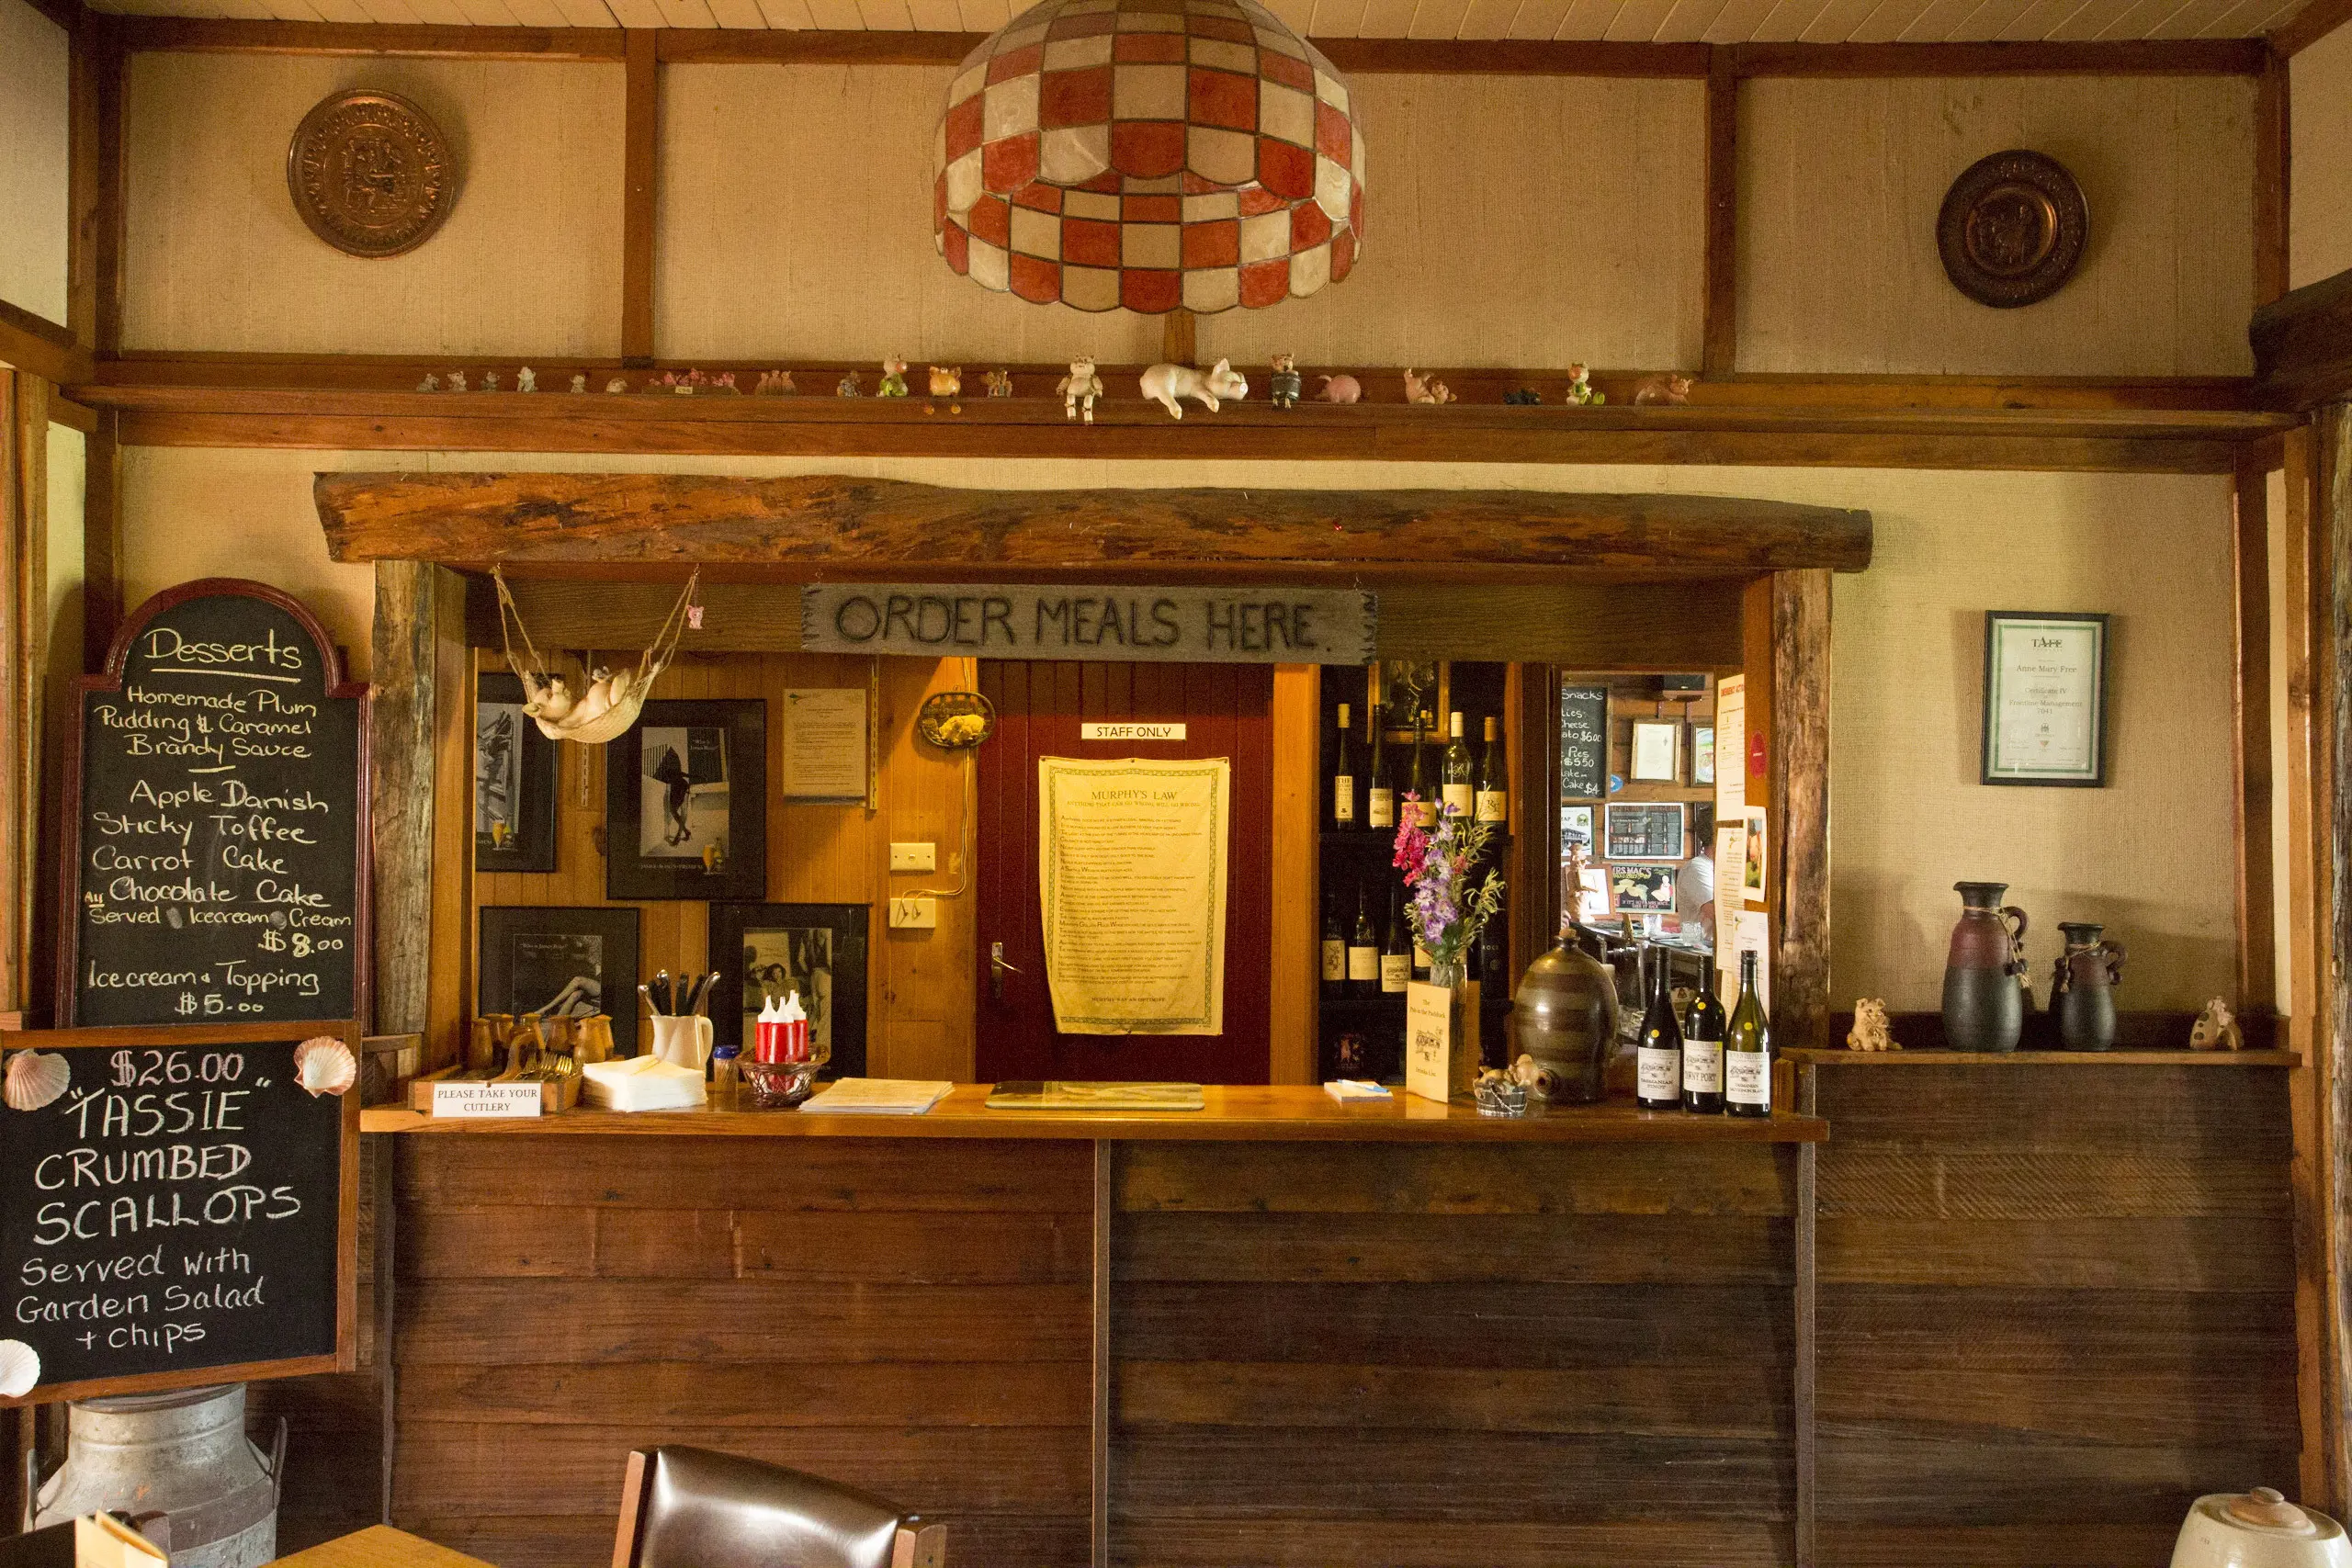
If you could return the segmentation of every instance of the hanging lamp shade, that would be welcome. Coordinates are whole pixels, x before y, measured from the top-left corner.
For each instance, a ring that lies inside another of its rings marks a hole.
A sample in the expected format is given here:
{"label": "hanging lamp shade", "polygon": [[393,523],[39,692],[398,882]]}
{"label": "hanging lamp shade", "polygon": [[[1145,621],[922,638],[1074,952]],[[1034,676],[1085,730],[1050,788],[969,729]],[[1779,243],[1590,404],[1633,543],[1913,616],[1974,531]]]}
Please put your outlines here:
{"label": "hanging lamp shade", "polygon": [[1359,254],[1363,211],[1365,146],[1348,85],[1329,60],[1254,0],[1045,0],[1017,17],[967,57],[952,85],[935,140],[934,231],[937,248],[956,273],[1030,301],[1150,313],[1266,307],[1346,277]]}

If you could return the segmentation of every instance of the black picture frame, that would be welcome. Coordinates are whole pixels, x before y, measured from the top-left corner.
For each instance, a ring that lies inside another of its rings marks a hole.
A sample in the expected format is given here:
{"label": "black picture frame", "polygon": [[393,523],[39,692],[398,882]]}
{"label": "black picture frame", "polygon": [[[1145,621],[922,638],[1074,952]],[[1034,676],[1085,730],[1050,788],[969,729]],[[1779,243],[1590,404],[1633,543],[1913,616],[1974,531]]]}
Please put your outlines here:
{"label": "black picture frame", "polygon": [[1605,845],[1601,857],[1611,863],[1678,861],[1688,858],[1688,824],[1685,802],[1611,802],[1604,805]]}
{"label": "black picture frame", "polygon": [[[808,952],[803,939],[823,934],[825,986],[813,993],[823,1008],[809,1007],[812,1042],[831,1037],[831,1055],[823,1076],[836,1078],[865,1076],[867,1068],[867,973],[871,906],[865,904],[731,903],[713,905],[709,912],[707,968],[717,974],[710,1008],[715,1043],[745,1045],[745,1013],[758,1011],[761,986],[748,974],[747,941],[772,934],[779,950],[774,960],[786,973],[766,977],[767,988],[779,994],[798,974],[819,966],[820,955]],[[804,1006],[812,993],[804,991]]]}
{"label": "black picture frame", "polygon": [[[763,699],[647,701],[638,724],[606,745],[605,897],[615,900],[756,900],[765,896],[766,705]],[[697,842],[718,845],[722,856],[714,866],[686,852]],[[714,786],[723,786],[723,799],[712,813]]]}
{"label": "black picture frame", "polygon": [[[1988,785],[2098,788],[2107,784],[2108,669],[2112,639],[2109,615],[2101,613],[2009,611],[1985,612],[1984,684],[1982,697],[1980,783]],[[2091,656],[2095,665],[2087,684],[2091,705],[2088,767],[2063,772],[2036,770],[2004,762],[1999,750],[1999,711],[2004,694],[1997,653],[2004,632],[2037,625],[2092,627]]]}
{"label": "black picture frame", "polygon": [[[559,743],[548,738],[522,710],[526,696],[520,678],[510,672],[482,671],[477,678],[471,795],[475,864],[477,872],[551,873],[558,870]],[[503,818],[509,829],[502,842],[494,825]]]}
{"label": "black picture frame", "polygon": [[[486,906],[479,910],[476,1014],[545,1012],[583,972],[598,987],[592,1011],[602,1011],[609,1018],[616,1054],[635,1055],[639,1044],[639,912],[632,908]],[[594,964],[583,971],[582,957]]]}

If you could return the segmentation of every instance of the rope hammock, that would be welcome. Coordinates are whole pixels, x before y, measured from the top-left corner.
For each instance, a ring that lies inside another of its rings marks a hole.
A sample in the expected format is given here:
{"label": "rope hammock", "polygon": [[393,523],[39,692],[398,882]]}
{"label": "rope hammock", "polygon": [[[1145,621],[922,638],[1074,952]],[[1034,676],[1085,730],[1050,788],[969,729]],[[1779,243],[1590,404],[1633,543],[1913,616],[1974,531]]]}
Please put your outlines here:
{"label": "rope hammock", "polygon": [[[494,566],[492,574],[500,606],[503,641],[508,668],[520,677],[526,691],[525,711],[549,739],[600,745],[617,738],[636,723],[650,688],[674,657],[684,630],[695,616],[699,573],[696,570],[661,626],[651,646],[642,652],[635,671],[594,666],[584,653],[579,661],[587,677],[584,689],[575,695],[564,674],[551,671],[532,640],[501,569]],[[518,635],[528,656],[527,665],[516,658],[514,643]]]}

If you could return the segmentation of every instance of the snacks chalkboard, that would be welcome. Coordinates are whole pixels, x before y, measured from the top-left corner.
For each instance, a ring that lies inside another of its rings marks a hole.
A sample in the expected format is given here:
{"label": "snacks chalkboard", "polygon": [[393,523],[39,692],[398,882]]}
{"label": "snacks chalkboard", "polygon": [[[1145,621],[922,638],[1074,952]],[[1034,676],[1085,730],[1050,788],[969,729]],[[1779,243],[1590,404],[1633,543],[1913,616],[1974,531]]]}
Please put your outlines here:
{"label": "snacks chalkboard", "polygon": [[1606,687],[1569,687],[1561,690],[1561,790],[1564,800],[1599,799],[1606,794],[1609,760],[1609,694]]}
{"label": "snacks chalkboard", "polygon": [[357,1028],[347,1022],[55,1031],[1,1035],[0,1171],[0,1405],[340,1370],[355,1366]]}
{"label": "snacks chalkboard", "polygon": [[64,843],[75,874],[62,878],[57,1016],[61,1024],[91,1026],[346,1019],[366,1016],[368,939],[366,686],[344,682],[341,654],[300,602],[260,583],[217,578],[183,584],[148,600],[118,635],[104,675],[83,677],[74,717]]}

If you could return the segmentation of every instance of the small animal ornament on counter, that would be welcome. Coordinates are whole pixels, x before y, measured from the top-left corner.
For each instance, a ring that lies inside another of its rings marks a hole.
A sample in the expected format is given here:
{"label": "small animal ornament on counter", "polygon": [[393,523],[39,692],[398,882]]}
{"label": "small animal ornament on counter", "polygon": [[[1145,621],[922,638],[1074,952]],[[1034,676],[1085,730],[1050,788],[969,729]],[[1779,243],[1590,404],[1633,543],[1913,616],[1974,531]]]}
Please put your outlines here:
{"label": "small animal ornament on counter", "polygon": [[1275,407],[1288,409],[1295,407],[1303,394],[1303,378],[1295,367],[1295,355],[1282,353],[1272,357],[1269,380],[1269,399]]}
{"label": "small animal ornament on counter", "polygon": [[836,396],[842,398],[856,398],[864,396],[861,378],[858,372],[853,371],[843,376],[837,384]]}
{"label": "small animal ornament on counter", "polygon": [[904,398],[909,395],[905,377],[908,362],[894,356],[886,358],[881,362],[882,378],[876,394],[879,398]]}
{"label": "small animal ornament on counter", "polygon": [[571,378],[569,389],[571,394],[584,394],[587,390],[587,376],[583,373],[575,373]]}
{"label": "small animal ornament on counter", "polygon": [[1320,388],[1318,395],[1321,400],[1333,404],[1351,405],[1358,402],[1362,394],[1361,383],[1351,375],[1319,376]]}
{"label": "small animal ornament on counter", "polygon": [[985,372],[983,377],[987,398],[991,399],[1011,398],[1013,394],[1013,386],[1012,375],[1008,369],[996,369]]}
{"label": "small animal ornament on counter", "polygon": [[1900,1044],[1893,1039],[1887,1010],[1883,999],[1864,998],[1856,1001],[1854,1022],[1847,1037],[1848,1048],[1859,1052],[1885,1052],[1902,1049]]}
{"label": "small animal ornament on counter", "polygon": [[2211,998],[2192,1025],[2188,1043],[2191,1050],[2241,1050],[2245,1048],[2243,1032],[2233,1015],[2233,1010],[2223,998]]}
{"label": "small animal ornament on counter", "polygon": [[1678,373],[1668,373],[1664,375],[1648,377],[1637,384],[1632,401],[1638,406],[1665,405],[1679,405],[1687,403],[1694,382],[1690,377]]}
{"label": "small animal ornament on counter", "polygon": [[1057,383],[1056,390],[1065,397],[1066,418],[1077,418],[1082,404],[1084,423],[1092,423],[1092,413],[1095,401],[1105,390],[1092,356],[1083,355],[1070,361],[1069,374]]}
{"label": "small animal ornament on counter", "polygon": [[415,389],[420,392],[435,392],[441,389],[441,381],[436,374],[428,373]]}
{"label": "small animal ornament on counter", "polygon": [[1455,400],[1453,395],[1443,382],[1433,377],[1420,377],[1410,367],[1407,367],[1403,373],[1407,401],[1411,404],[1429,405],[1442,405]]}
{"label": "small animal ornament on counter", "polygon": [[500,389],[499,376],[495,371],[484,371],[481,378],[481,391],[496,391]]}
{"label": "small animal ornament on counter", "polygon": [[616,376],[608,379],[604,389],[606,395],[625,394],[629,390],[626,378]]}
{"label": "small animal ornament on counter", "polygon": [[1207,370],[1165,363],[1150,366],[1138,379],[1144,398],[1159,403],[1179,421],[1184,416],[1179,399],[1191,397],[1211,412],[1218,412],[1223,400],[1239,400],[1247,397],[1247,379],[1231,368],[1228,359],[1221,358]]}
{"label": "small animal ornament on counter", "polygon": [[[928,374],[928,389],[931,399],[950,399],[950,413],[961,413],[960,396],[962,373],[960,367],[949,367],[931,366]],[[932,404],[926,403],[926,412],[932,412]]]}
{"label": "small animal ornament on counter", "polygon": [[536,393],[537,389],[536,373],[532,367],[525,367],[518,371],[515,389],[522,393]]}
{"label": "small animal ornament on counter", "polygon": [[447,389],[454,392],[464,392],[469,389],[467,373],[461,369],[452,371],[447,378]]}
{"label": "small animal ornament on counter", "polygon": [[796,391],[791,372],[787,370],[771,370],[763,372],[753,389],[754,396],[779,396],[793,395]]}
{"label": "small animal ornament on counter", "polygon": [[1514,406],[1536,406],[1541,404],[1541,394],[1532,388],[1522,387],[1505,393],[1503,400],[1505,404]]}
{"label": "small animal ornament on counter", "polygon": [[1607,401],[1606,395],[1590,388],[1589,368],[1580,363],[1569,366],[1569,385],[1562,401],[1572,406],[1600,405]]}

